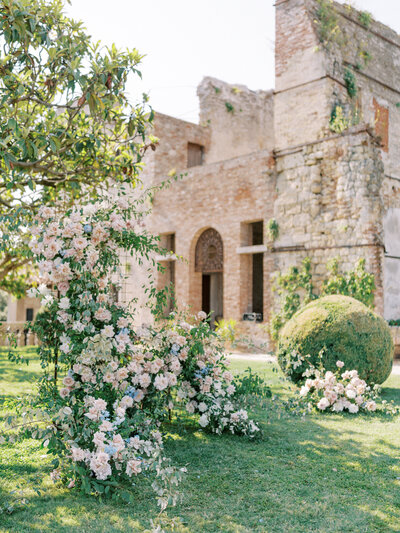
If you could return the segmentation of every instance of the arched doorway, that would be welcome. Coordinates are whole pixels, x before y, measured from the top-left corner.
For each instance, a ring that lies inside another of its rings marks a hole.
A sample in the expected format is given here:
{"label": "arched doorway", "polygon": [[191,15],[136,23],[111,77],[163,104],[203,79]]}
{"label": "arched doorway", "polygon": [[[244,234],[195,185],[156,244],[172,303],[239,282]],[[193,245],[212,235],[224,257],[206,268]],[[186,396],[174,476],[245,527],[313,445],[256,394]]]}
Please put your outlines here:
{"label": "arched doorway", "polygon": [[223,314],[223,245],[221,236],[215,229],[209,228],[202,233],[197,242],[195,252],[195,271],[201,273],[202,277],[202,289],[201,294],[202,308],[207,314],[212,312],[211,319],[211,325],[213,326],[216,320],[222,318]]}

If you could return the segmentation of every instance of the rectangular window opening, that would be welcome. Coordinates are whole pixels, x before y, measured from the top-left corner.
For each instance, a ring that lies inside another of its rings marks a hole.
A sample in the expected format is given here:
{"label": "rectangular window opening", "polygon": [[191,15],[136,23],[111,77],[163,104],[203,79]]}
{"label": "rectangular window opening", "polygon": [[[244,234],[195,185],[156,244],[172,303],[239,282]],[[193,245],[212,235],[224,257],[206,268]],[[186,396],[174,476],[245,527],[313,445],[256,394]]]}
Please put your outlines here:
{"label": "rectangular window opening", "polygon": [[251,228],[251,245],[262,245],[263,243],[263,221],[258,221],[250,224]]}
{"label": "rectangular window opening", "polygon": [[[240,259],[241,265],[241,304],[244,320],[259,322],[263,320],[264,294],[264,254],[258,249],[252,251],[250,247],[247,253],[243,254]],[[242,246],[248,247],[255,246],[259,246],[264,244],[264,225],[262,220],[260,221],[241,223],[241,238]]]}
{"label": "rectangular window opening", "polygon": [[263,289],[263,254],[259,253],[257,254],[253,254],[252,259],[252,312],[262,314],[263,312],[263,296],[264,298]]}
{"label": "rectangular window opening", "polygon": [[189,142],[188,144],[188,148],[187,165],[188,168],[201,165],[203,164],[204,151],[204,147],[201,145]]}

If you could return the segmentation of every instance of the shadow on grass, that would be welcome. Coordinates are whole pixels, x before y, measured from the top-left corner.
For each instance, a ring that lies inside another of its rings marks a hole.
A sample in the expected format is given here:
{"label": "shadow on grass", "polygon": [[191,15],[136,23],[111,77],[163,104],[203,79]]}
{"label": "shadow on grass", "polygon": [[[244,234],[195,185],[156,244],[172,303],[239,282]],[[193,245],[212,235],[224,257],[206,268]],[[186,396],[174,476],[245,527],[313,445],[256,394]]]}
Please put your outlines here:
{"label": "shadow on grass", "polygon": [[[352,415],[322,414],[299,418],[278,419],[276,413],[270,415],[266,410],[255,408],[253,413],[263,428],[263,436],[258,442],[228,435],[216,436],[203,432],[192,418],[182,414],[163,426],[166,436],[165,450],[175,466],[187,466],[188,472],[181,487],[185,500],[175,508],[168,509],[163,519],[164,531],[172,531],[172,520],[174,533],[240,533],[244,532],[275,533],[330,533],[347,532],[351,533],[400,532],[400,484],[395,478],[400,477],[399,456],[400,436],[395,434],[400,418],[384,418],[377,415]],[[45,493],[41,497],[31,495],[28,507],[9,517],[0,515],[0,532],[83,533],[117,533],[146,530],[157,513],[154,494],[148,483],[141,478],[132,490],[135,500],[133,507],[121,502],[101,501],[48,485],[49,466],[40,458],[44,451],[38,448],[18,445],[13,452],[2,454],[4,448],[0,447],[0,487],[9,487],[18,479],[30,480],[40,476],[45,482]],[[400,390],[391,386],[383,390],[385,399],[400,402]]]}
{"label": "shadow on grass", "polygon": [[[188,467],[188,473],[181,488],[185,496],[184,503],[168,510],[166,516],[170,518],[179,517],[179,525],[173,531],[192,532],[322,532],[384,532],[399,531],[400,515],[400,488],[396,478],[398,447],[384,438],[377,438],[372,442],[361,440],[369,432],[362,421],[354,428],[340,428],[347,419],[329,420],[338,426],[338,430],[324,427],[327,417],[317,420],[311,417],[305,420],[271,420],[264,427],[264,437],[257,442],[227,435],[219,437],[202,432],[189,421],[185,426],[175,421],[165,427],[168,432],[165,449],[175,465]],[[59,490],[50,489],[47,498],[32,497],[28,508],[17,513],[5,524],[13,524],[11,531],[61,532],[66,531],[114,532],[141,531],[150,526],[149,519],[157,514],[153,493],[146,482],[140,481],[133,491],[136,503],[132,508],[120,502],[104,502]],[[4,477],[29,476],[42,472],[45,477],[50,468],[29,464],[24,466],[9,464],[3,470]]]}

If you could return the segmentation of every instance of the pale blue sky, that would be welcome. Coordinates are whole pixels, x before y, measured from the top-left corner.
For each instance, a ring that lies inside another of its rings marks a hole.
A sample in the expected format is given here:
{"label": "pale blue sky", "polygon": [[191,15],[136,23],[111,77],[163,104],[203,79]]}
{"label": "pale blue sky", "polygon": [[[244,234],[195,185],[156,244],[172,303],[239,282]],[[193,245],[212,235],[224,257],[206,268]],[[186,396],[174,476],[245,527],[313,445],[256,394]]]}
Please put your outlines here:
{"label": "pale blue sky", "polygon": [[[83,21],[93,38],[107,44],[114,42],[119,47],[135,47],[145,56],[142,66],[143,82],[129,85],[133,98],[136,91],[149,93],[151,103],[155,110],[194,122],[198,121],[198,107],[196,88],[203,76],[210,75],[231,83],[246,85],[252,89],[271,89],[274,84],[274,12],[274,0],[148,0],[71,0],[73,5],[67,6],[67,14]],[[400,34],[400,0],[357,0],[353,5],[372,13],[375,18],[389,25]]]}

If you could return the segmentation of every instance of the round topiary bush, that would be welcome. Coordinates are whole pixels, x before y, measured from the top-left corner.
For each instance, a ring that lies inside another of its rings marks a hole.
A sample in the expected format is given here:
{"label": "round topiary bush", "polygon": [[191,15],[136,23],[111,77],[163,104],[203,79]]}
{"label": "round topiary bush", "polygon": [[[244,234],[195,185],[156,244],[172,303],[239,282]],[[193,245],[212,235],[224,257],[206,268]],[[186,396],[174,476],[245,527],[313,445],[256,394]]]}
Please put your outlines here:
{"label": "round topiary bush", "polygon": [[313,301],[298,311],[282,329],[279,336],[277,353],[279,363],[284,373],[295,382],[302,381],[303,373],[308,366],[306,362],[298,363],[298,353],[303,356],[310,355],[309,362],[317,367],[319,359],[319,353],[323,349],[322,363],[326,370],[336,370],[336,360],[344,361],[344,370],[356,369],[359,373],[360,377],[371,384],[384,382],[390,374],[392,366],[394,348],[389,328],[385,321],[362,303],[350,297],[339,295],[331,295]]}

